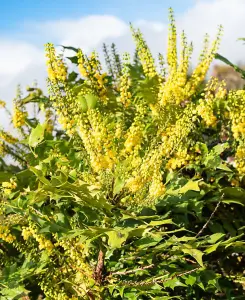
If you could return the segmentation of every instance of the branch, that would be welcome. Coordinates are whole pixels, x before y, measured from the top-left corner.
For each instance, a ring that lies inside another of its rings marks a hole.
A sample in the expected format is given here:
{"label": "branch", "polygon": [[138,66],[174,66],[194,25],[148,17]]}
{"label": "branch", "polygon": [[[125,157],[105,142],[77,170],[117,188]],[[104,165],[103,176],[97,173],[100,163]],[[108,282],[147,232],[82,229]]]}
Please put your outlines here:
{"label": "branch", "polygon": [[104,252],[101,250],[100,249],[98,256],[98,260],[96,268],[93,275],[94,279],[100,284],[102,283],[103,279],[104,263]]}
{"label": "branch", "polygon": [[[196,238],[201,235],[210,222],[218,208],[221,202],[221,199],[217,204],[214,210],[207,221],[201,229],[196,235],[195,238]],[[220,198],[223,198],[223,194],[222,197]]]}
{"label": "branch", "polygon": [[161,279],[157,279],[157,278],[150,281],[142,281],[138,282],[132,281],[125,281],[121,283],[127,285],[132,286],[137,286],[150,285],[156,283],[163,283],[174,279],[175,278],[180,277],[185,275],[190,274],[200,269],[201,268],[200,266],[188,271],[187,271],[177,274],[174,275],[170,277],[163,280]]}
{"label": "branch", "polygon": [[110,276],[119,275],[124,275],[134,273],[137,271],[139,271],[149,269],[154,267],[154,264],[153,264],[146,266],[131,270],[129,270],[122,272],[122,271],[111,273]]}

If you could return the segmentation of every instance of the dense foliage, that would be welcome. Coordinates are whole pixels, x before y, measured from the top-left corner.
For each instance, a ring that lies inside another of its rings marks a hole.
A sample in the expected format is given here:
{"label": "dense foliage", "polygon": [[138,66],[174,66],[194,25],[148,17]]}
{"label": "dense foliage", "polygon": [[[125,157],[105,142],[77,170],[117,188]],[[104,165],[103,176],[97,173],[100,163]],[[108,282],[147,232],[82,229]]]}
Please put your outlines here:
{"label": "dense foliage", "polygon": [[[19,90],[14,102],[12,121],[16,134],[11,134],[2,129],[0,133],[0,180],[1,184],[0,201],[1,206],[0,225],[0,289],[1,299],[73,299],[242,299],[245,286],[244,270],[245,186],[244,178],[245,168],[245,90],[226,91],[224,83],[212,78],[203,86],[204,79],[217,50],[221,33],[220,29],[216,40],[209,46],[207,36],[198,64],[190,75],[188,69],[193,46],[187,43],[185,34],[181,34],[181,50],[178,57],[176,43],[177,36],[173,15],[170,10],[170,25],[166,63],[160,53],[157,67],[141,32],[131,27],[136,46],[136,53],[133,61],[127,53],[122,60],[113,44],[110,52],[105,45],[104,50],[108,73],[103,72],[98,56],[94,51],[89,57],[80,49],[65,46],[60,55],[51,43],[46,45],[49,97],[45,96],[37,86],[28,88],[28,95],[24,98]],[[18,161],[18,166],[10,165],[6,156]],[[34,115],[29,116],[27,107],[33,103]],[[65,57],[66,49],[74,51],[74,57]],[[72,63],[79,71],[68,72],[68,66]],[[45,122],[40,122],[38,118],[40,110],[45,116]],[[0,106],[4,109],[5,103],[1,101]]]}

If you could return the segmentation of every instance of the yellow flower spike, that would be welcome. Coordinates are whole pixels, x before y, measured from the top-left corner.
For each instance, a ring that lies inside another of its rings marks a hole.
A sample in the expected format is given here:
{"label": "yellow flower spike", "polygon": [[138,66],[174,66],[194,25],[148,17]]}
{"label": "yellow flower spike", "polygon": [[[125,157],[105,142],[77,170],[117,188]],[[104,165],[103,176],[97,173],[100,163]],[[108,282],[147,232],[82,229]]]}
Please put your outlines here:
{"label": "yellow flower spike", "polygon": [[217,121],[217,117],[214,114],[214,109],[218,98],[219,99],[223,99],[226,95],[225,83],[224,82],[218,83],[218,80],[215,78],[211,78],[208,83],[206,89],[205,87],[204,99],[199,100],[199,103],[197,107],[197,111],[198,113],[202,118],[207,126],[211,126],[212,127],[216,126]]}
{"label": "yellow flower spike", "polygon": [[6,132],[2,130],[0,130],[0,139],[1,139],[10,144],[14,144],[14,143],[18,142],[18,139],[14,137],[9,133]]}
{"label": "yellow flower spike", "polygon": [[[204,80],[211,63],[213,60],[216,52],[217,52],[220,42],[220,40],[223,30],[222,26],[220,26],[218,32],[216,39],[213,41],[212,46],[208,50],[206,49],[207,45],[207,43],[205,42],[204,48],[204,51],[201,57],[201,60],[199,64],[195,69],[192,74],[190,79],[189,80],[185,90],[186,96],[190,96],[195,92],[198,85]],[[205,40],[206,41],[206,37],[205,36]]]}
{"label": "yellow flower spike", "polygon": [[22,235],[24,240],[28,240],[32,235],[32,233],[28,227],[24,227],[23,229],[22,227]]}
{"label": "yellow flower spike", "polygon": [[203,43],[203,47],[201,52],[199,56],[199,63],[201,63],[204,59],[208,52],[209,46],[209,35],[207,34],[205,34]]}
{"label": "yellow flower spike", "polygon": [[6,102],[2,100],[0,100],[0,108],[5,108],[6,106]]}
{"label": "yellow flower spike", "polygon": [[17,184],[13,178],[12,179],[11,177],[10,182],[2,182],[2,186],[4,194],[7,196],[15,189],[16,189],[17,185]]}
{"label": "yellow flower spike", "polygon": [[130,78],[130,71],[129,67],[130,61],[130,55],[127,53],[125,53],[124,56],[124,62],[122,71],[122,75],[120,79],[120,94],[119,101],[125,105],[126,107],[130,104],[132,95],[131,94],[129,91],[131,85]]}
{"label": "yellow flower spike", "polygon": [[86,56],[84,54],[80,48],[77,54],[78,60],[78,68],[80,72],[81,75],[85,78],[87,78],[91,72],[92,71],[92,67],[88,64],[88,60]]}
{"label": "yellow flower spike", "polygon": [[176,71],[177,69],[177,34],[176,29],[174,16],[172,8],[170,8],[169,11],[169,19],[170,21],[168,39],[167,60],[170,69],[170,73],[172,73]]}
{"label": "yellow flower spike", "polygon": [[101,101],[106,104],[108,100],[107,95],[107,90],[105,86],[107,82],[106,76],[107,77],[107,73],[101,73],[102,71],[102,67],[97,54],[94,50],[90,56],[90,57],[85,56],[81,49],[79,50],[77,54],[78,60],[78,66],[80,73],[82,76],[95,92],[95,94],[99,96]]}
{"label": "yellow flower spike", "polygon": [[243,142],[238,146],[235,156],[236,168],[240,174],[245,174],[245,158],[244,160],[245,154],[245,147]]}
{"label": "yellow flower spike", "polygon": [[164,195],[166,191],[166,189],[163,183],[162,184],[161,176],[154,174],[152,181],[149,188],[149,196],[152,198],[157,198]]}
{"label": "yellow flower spike", "polygon": [[184,32],[182,32],[181,39],[181,52],[180,61],[177,70],[177,85],[180,87],[184,87],[187,81],[187,77],[188,73],[189,65],[190,58],[193,50],[192,44],[191,44],[188,46],[187,44],[186,37]]}
{"label": "yellow flower spike", "polygon": [[24,124],[25,126],[25,121],[28,115],[26,111],[22,110],[15,105],[14,104],[13,115],[13,124],[15,128],[19,128],[23,126]]}
{"label": "yellow flower spike", "polygon": [[6,144],[2,141],[0,139],[0,156],[4,157],[7,153],[7,151]]}
{"label": "yellow flower spike", "polygon": [[144,123],[144,117],[145,109],[144,105],[138,104],[136,107],[137,112],[133,122],[128,131],[126,135],[126,139],[124,145],[124,149],[126,153],[130,153],[135,151],[138,152],[138,150],[142,141],[143,137]]}
{"label": "yellow flower spike", "polygon": [[134,39],[136,43],[136,50],[138,54],[140,60],[142,64],[143,69],[145,76],[151,78],[157,75],[157,73],[155,65],[154,60],[148,46],[143,38],[143,37],[142,33],[138,30],[136,31],[131,24],[131,29],[133,36]]}
{"label": "yellow flower spike", "polygon": [[48,75],[49,79],[53,82],[57,81],[55,80],[62,82],[66,81],[67,77],[67,68],[63,60],[62,56],[57,56],[56,53],[55,49],[53,44],[49,43],[45,45],[45,46],[47,61],[46,63],[48,68]]}
{"label": "yellow flower spike", "polygon": [[126,187],[133,193],[137,192],[138,191],[143,187],[144,183],[141,177],[139,176],[135,176],[137,177],[133,177],[129,179],[128,180],[126,184]]}
{"label": "yellow flower spike", "polygon": [[227,105],[229,108],[229,112],[227,112],[229,118],[231,122],[231,127],[232,133],[234,138],[238,144],[238,146],[236,150],[235,159],[235,166],[240,174],[245,174],[245,91],[243,90],[236,90],[234,91],[230,91],[227,95]]}
{"label": "yellow flower spike", "polygon": [[1,239],[6,242],[11,244],[12,243],[16,240],[16,237],[15,236],[11,234],[9,227],[4,225],[0,225],[0,239]]}

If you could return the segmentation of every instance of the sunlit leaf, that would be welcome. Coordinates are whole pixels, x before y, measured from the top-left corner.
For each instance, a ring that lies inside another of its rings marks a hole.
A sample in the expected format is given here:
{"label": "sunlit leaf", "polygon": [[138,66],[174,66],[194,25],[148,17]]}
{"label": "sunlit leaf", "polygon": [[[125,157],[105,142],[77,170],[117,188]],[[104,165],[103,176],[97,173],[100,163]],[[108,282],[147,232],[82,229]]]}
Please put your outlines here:
{"label": "sunlit leaf", "polygon": [[37,127],[32,129],[29,139],[29,144],[31,147],[35,147],[43,141],[44,137],[45,130],[46,128],[46,124],[38,124]]}

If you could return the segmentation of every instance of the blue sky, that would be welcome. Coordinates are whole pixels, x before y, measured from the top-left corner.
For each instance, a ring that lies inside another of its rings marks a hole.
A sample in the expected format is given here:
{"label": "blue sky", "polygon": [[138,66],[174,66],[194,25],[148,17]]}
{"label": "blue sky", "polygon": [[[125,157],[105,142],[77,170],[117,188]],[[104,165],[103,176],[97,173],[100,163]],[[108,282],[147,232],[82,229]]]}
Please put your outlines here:
{"label": "blue sky", "polygon": [[0,33],[5,35],[11,33],[15,34],[20,31],[24,23],[51,21],[62,19],[74,19],[89,15],[100,14],[108,14],[113,15],[127,22],[137,19],[143,19],[151,21],[166,21],[167,17],[167,10],[170,6],[174,8],[176,14],[181,13],[193,5],[197,1],[193,0],[120,0],[122,1],[114,0],[69,0],[8,0],[10,1],[2,0],[0,2]]}
{"label": "blue sky", "polygon": [[46,71],[44,51],[44,44],[51,41],[56,45],[66,45],[80,47],[88,53],[95,49],[102,56],[102,43],[106,42],[109,46],[114,41],[121,53],[125,51],[132,53],[135,48],[128,25],[130,21],[140,28],[153,54],[162,53],[166,55],[168,26],[168,10],[170,6],[174,9],[177,25],[178,34],[184,29],[189,41],[193,41],[194,49],[191,63],[194,67],[202,48],[204,34],[208,33],[214,38],[219,24],[224,25],[224,34],[219,52],[233,62],[245,61],[244,46],[241,42],[237,42],[237,38],[245,36],[245,0],[115,0],[0,0],[0,99],[6,100],[10,106],[18,83],[22,86],[31,85],[35,78],[40,87],[46,90]]}

